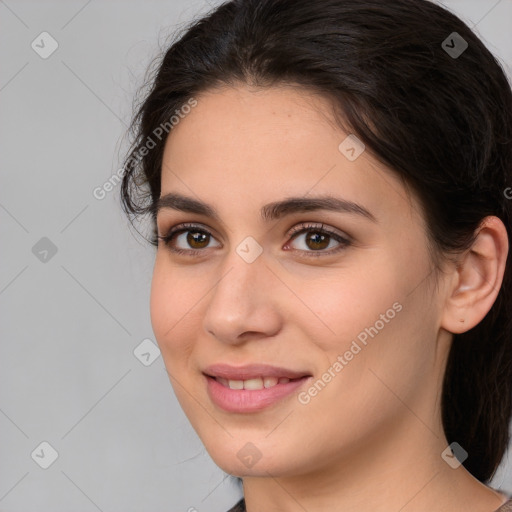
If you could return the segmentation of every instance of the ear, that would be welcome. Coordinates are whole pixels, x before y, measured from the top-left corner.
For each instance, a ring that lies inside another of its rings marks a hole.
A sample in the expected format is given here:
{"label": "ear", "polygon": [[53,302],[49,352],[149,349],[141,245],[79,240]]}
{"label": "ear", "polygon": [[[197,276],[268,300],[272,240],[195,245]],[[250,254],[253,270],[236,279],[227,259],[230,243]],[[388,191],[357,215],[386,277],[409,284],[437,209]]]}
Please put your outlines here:
{"label": "ear", "polygon": [[479,324],[489,311],[497,298],[503,279],[509,247],[507,232],[503,222],[495,216],[488,216],[482,221],[477,229],[477,236],[472,246],[462,257],[453,274],[452,284],[449,288],[441,323],[441,327],[455,334],[465,332]]}

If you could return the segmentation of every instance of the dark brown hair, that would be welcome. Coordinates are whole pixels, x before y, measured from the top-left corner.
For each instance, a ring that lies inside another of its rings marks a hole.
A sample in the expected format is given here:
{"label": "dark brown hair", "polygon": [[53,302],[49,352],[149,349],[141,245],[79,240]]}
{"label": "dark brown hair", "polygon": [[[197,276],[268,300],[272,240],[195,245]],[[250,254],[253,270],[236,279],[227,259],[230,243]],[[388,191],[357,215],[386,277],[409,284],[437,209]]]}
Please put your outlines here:
{"label": "dark brown hair", "polygon": [[[152,244],[157,245],[154,202],[160,197],[162,156],[167,134],[158,138],[154,132],[195,95],[220,85],[242,83],[266,87],[281,84],[296,84],[329,98],[340,114],[340,124],[364,142],[368,151],[391,169],[414,191],[423,209],[435,258],[467,251],[484,216],[495,215],[503,221],[511,241],[512,203],[505,192],[512,184],[512,95],[510,85],[499,63],[465,23],[444,8],[425,0],[235,0],[224,3],[191,25],[166,51],[149,82],[149,89],[131,124],[134,141],[125,162],[121,193],[122,206],[130,218],[149,213],[153,227]],[[469,454],[463,465],[482,483],[491,480],[507,448],[512,407],[512,269],[509,255],[501,289],[491,310],[479,324],[463,334],[454,334],[442,391],[442,420],[448,442],[457,441]],[[150,139],[155,143],[149,151],[142,151]]]}

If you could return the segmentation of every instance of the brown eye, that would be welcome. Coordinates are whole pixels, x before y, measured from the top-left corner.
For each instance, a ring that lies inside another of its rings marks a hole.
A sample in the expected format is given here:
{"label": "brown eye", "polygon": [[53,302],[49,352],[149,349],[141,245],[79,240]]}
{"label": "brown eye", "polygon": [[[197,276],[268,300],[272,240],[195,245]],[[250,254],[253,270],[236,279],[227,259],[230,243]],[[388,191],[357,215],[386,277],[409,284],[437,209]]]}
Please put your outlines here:
{"label": "brown eye", "polygon": [[205,229],[193,224],[181,224],[173,228],[164,236],[158,236],[158,239],[163,241],[164,243],[170,251],[179,254],[187,254],[193,256],[198,256],[203,249],[207,248],[213,238],[212,234]]}
{"label": "brown eye", "polygon": [[[294,241],[304,234],[303,248],[293,249],[307,257],[329,256],[346,248],[351,245],[351,241],[347,238],[333,231],[324,228],[322,223],[322,226],[314,225],[301,225],[295,228],[289,236]],[[211,233],[205,229],[193,224],[182,224],[173,228],[164,236],[158,236],[158,239],[163,241],[169,250],[174,253],[195,256],[202,256],[211,241],[215,239]],[[286,248],[292,243],[289,243],[284,247]],[[213,247],[220,247],[220,243],[219,245]]]}
{"label": "brown eye", "polygon": [[[331,255],[351,245],[350,240],[331,230],[323,228],[323,223],[321,226],[308,224],[309,225],[301,225],[294,229],[290,235],[294,241],[302,235],[306,235],[303,239],[303,247],[295,250],[302,252],[308,257],[310,256],[315,257]],[[330,242],[334,242],[334,250],[325,250],[333,246]]]}
{"label": "brown eye", "polygon": [[191,248],[195,249],[199,248],[203,248],[208,245],[210,235],[206,233],[198,231],[199,232],[187,231],[186,241],[188,245],[189,244]]}
{"label": "brown eye", "polygon": [[313,250],[318,250],[325,249],[328,247],[331,236],[327,235],[317,232],[308,232],[306,238],[306,245]]}

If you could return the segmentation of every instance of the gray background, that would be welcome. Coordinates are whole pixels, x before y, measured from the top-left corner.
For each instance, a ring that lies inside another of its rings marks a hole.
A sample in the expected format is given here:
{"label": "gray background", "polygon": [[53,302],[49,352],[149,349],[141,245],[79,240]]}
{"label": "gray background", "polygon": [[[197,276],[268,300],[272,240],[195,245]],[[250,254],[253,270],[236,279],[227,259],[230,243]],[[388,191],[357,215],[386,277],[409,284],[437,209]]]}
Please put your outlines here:
{"label": "gray background", "polygon": [[[103,184],[120,166],[119,156],[124,148],[122,137],[129,122],[133,96],[142,83],[146,67],[172,32],[211,7],[205,1],[44,1],[0,0],[0,167],[2,175],[0,194],[0,229],[2,260],[0,267],[0,305],[2,309],[0,369],[0,511],[185,511],[194,506],[197,511],[226,511],[242,492],[210,459],[175,399],[161,356],[152,351],[138,359],[133,352],[144,339],[154,340],[149,317],[149,293],[154,253],[129,226],[118,204],[118,186],[101,201],[93,197],[93,189]],[[512,75],[512,0],[467,0],[442,2],[471,24]],[[506,456],[492,486],[512,493],[512,462]],[[56,52],[44,59],[30,45],[35,39],[39,52],[51,50],[51,40],[39,41],[44,30],[59,43]],[[47,470],[39,466],[52,461],[45,440],[58,452],[58,457]]]}

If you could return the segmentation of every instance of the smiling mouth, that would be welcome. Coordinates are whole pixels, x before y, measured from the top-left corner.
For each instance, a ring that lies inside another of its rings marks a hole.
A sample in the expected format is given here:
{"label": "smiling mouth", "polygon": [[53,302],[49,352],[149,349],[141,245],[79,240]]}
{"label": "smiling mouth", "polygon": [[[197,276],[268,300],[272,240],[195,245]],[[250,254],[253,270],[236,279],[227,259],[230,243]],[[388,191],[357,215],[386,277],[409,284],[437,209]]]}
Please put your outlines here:
{"label": "smiling mouth", "polygon": [[305,375],[296,378],[284,377],[267,376],[263,377],[253,377],[241,380],[203,374],[206,382],[206,387],[209,398],[218,407],[230,413],[257,413],[279,402],[297,391],[311,379],[312,375]]}
{"label": "smiling mouth", "polygon": [[308,376],[292,379],[285,377],[267,377],[255,378],[244,380],[234,380],[211,376],[207,376],[215,380],[225,387],[230,389],[239,390],[258,390],[270,388],[275,386],[278,384],[286,384],[290,382],[297,381],[307,378]]}

